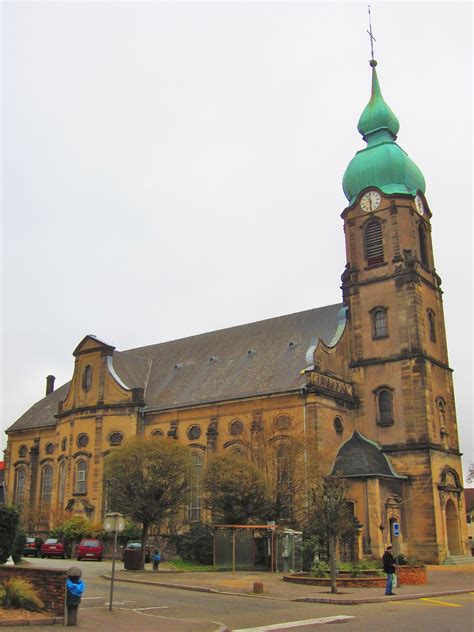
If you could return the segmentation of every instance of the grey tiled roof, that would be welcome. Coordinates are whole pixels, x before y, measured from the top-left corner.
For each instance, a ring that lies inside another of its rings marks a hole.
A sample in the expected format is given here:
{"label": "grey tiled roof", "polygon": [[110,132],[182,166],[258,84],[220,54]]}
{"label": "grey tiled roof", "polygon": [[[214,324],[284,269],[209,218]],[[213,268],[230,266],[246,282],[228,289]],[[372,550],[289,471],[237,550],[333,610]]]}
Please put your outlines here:
{"label": "grey tiled roof", "polygon": [[53,426],[57,423],[54,416],[58,410],[58,401],[66,399],[71,381],[69,381],[36,403],[19,418],[7,431],[14,430],[20,430],[38,427],[49,426]]}
{"label": "grey tiled roof", "polygon": [[374,442],[370,441],[357,431],[355,431],[350,439],[342,445],[337,455],[332,472],[333,476],[352,477],[359,478],[357,477],[377,476],[402,478],[394,472],[386,456],[378,446]]}
{"label": "grey tiled roof", "polygon": [[[284,391],[302,386],[305,380],[300,371],[306,367],[305,354],[314,338],[320,338],[329,344],[337,329],[340,304],[305,311],[162,343],[120,352],[114,350],[113,367],[119,378],[130,388],[144,387],[146,408],[161,409],[188,406],[210,401],[222,401],[235,398]],[[41,400],[31,408],[10,427],[9,431],[54,424],[58,401],[66,398],[69,382]]]}

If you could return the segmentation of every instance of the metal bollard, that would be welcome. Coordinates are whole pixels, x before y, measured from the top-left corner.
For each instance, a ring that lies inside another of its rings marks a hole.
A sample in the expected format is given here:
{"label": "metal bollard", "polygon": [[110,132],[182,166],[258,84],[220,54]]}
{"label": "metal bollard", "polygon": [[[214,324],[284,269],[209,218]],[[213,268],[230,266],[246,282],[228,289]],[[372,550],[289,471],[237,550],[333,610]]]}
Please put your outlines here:
{"label": "metal bollard", "polygon": [[77,616],[82,594],[85,586],[83,581],[81,580],[82,572],[78,567],[70,567],[67,571],[67,584],[66,597],[67,617],[66,626],[77,626]]}

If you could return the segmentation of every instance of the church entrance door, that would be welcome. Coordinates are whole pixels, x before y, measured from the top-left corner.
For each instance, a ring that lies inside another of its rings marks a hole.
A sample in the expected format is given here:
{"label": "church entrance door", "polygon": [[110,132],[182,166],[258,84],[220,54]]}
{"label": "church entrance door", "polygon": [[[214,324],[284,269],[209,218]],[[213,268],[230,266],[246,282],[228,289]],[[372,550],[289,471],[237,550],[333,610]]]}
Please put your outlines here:
{"label": "church entrance door", "polygon": [[446,504],[446,524],[447,530],[448,548],[450,555],[461,555],[462,553],[460,542],[459,523],[459,518],[457,509],[452,499],[449,499]]}

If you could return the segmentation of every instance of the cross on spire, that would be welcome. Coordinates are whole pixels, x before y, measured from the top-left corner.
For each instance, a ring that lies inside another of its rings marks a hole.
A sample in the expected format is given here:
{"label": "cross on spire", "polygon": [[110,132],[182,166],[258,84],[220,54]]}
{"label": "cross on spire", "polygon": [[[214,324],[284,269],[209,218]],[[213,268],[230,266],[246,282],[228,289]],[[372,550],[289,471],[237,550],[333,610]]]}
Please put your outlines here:
{"label": "cross on spire", "polygon": [[370,64],[373,68],[377,63],[374,57],[374,49],[373,45],[376,40],[372,32],[371,16],[370,3],[368,6],[369,24],[369,28],[366,33],[368,33],[370,38],[371,54],[371,59]]}

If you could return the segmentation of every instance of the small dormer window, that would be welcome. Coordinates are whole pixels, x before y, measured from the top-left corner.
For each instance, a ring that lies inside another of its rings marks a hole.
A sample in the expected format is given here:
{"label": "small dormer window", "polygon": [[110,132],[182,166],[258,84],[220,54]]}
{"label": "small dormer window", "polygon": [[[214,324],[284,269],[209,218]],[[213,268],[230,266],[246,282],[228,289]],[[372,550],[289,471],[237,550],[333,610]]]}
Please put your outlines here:
{"label": "small dormer window", "polygon": [[86,391],[90,390],[92,383],[92,367],[89,365],[87,365],[84,370],[83,375],[82,386],[85,391]]}

